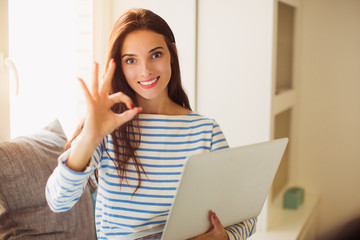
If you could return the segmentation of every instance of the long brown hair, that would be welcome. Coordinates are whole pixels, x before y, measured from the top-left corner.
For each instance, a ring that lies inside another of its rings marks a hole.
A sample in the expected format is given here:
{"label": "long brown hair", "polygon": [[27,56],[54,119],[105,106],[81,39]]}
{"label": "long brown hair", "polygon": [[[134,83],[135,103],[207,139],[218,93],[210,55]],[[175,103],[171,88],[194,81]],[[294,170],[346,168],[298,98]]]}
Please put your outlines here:
{"label": "long brown hair", "polygon": [[[127,34],[137,30],[149,30],[159,34],[163,35],[171,56],[171,68],[172,72],[168,87],[168,95],[171,100],[183,107],[191,110],[188,98],[182,86],[181,81],[180,69],[174,34],[164,19],[149,10],[143,9],[131,9],[123,14],[115,23],[109,38],[106,67],[113,58],[117,64],[111,85],[111,93],[122,92],[131,98],[136,107],[138,103],[135,92],[129,85],[126,80],[121,65],[121,51],[123,43]],[[135,193],[141,185],[141,170],[145,173],[140,161],[136,155],[136,151],[140,145],[141,133],[138,122],[138,115],[134,119],[124,124],[111,133],[113,142],[115,157],[112,161],[114,162],[121,180],[126,179],[126,170],[128,166],[128,162],[132,159],[136,169],[138,177],[138,185],[134,192]],[[126,110],[126,106],[122,103],[113,105],[112,110],[116,113],[121,113]],[[71,143],[81,132],[83,126],[83,122],[79,126],[71,140],[68,143],[66,148],[69,148]]]}

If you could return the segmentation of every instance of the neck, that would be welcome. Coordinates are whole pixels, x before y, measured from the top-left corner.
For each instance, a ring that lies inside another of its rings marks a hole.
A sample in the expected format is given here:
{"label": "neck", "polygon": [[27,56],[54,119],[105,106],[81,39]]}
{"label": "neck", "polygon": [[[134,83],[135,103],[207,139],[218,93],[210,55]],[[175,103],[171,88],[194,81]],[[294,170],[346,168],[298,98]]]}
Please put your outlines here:
{"label": "neck", "polygon": [[168,96],[161,99],[160,98],[152,99],[146,99],[140,96],[138,96],[139,107],[140,106],[143,108],[142,113],[153,114],[161,114],[166,115],[171,114],[171,109],[172,109],[174,104],[175,104]]}
{"label": "neck", "polygon": [[192,111],[183,107],[173,102],[167,95],[162,97],[158,97],[155,99],[146,99],[140,96],[137,96],[137,101],[138,99],[139,105],[143,108],[142,113],[149,114],[173,115],[183,115],[191,113]]}

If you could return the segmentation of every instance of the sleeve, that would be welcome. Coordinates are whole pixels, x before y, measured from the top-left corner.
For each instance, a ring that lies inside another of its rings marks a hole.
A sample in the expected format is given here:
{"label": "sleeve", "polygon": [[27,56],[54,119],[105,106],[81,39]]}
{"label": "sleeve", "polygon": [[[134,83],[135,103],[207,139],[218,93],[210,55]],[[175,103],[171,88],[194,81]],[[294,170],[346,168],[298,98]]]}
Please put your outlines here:
{"label": "sleeve", "polygon": [[229,238],[229,240],[244,240],[250,237],[254,232],[257,220],[258,219],[254,218],[252,219],[246,220],[240,223],[236,224],[230,226],[225,228],[225,231]]}
{"label": "sleeve", "polygon": [[213,119],[213,124],[212,135],[210,151],[215,151],[223,149],[229,148],[229,146],[225,137],[221,129],[219,124],[214,120]]}
{"label": "sleeve", "polygon": [[47,182],[45,192],[46,199],[49,206],[51,210],[55,212],[59,212],[66,211],[72,208],[80,198],[85,189],[88,179],[93,172],[97,167],[102,155],[104,147],[104,141],[102,141],[95,151],[91,158],[87,167],[83,172],[76,172],[70,169],[65,165],[69,155],[71,148],[66,151],[59,156],[58,161],[58,165],[50,176]]}
{"label": "sleeve", "polygon": [[[253,218],[231,226],[225,227],[225,231],[229,238],[229,240],[244,240],[246,239],[252,235],[255,228],[257,219]],[[217,151],[217,150],[229,148],[229,146],[225,137],[218,123],[214,120],[212,136],[211,145],[211,151]]]}

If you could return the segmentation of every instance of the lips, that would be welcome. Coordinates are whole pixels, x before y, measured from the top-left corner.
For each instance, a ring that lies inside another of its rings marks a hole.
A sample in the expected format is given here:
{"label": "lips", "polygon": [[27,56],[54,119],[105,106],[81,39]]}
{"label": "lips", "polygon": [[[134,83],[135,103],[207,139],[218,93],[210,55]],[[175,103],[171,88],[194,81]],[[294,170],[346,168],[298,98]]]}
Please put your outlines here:
{"label": "lips", "polygon": [[158,77],[143,81],[138,81],[138,83],[141,87],[146,89],[154,87],[158,82],[158,81],[160,77],[159,75]]}

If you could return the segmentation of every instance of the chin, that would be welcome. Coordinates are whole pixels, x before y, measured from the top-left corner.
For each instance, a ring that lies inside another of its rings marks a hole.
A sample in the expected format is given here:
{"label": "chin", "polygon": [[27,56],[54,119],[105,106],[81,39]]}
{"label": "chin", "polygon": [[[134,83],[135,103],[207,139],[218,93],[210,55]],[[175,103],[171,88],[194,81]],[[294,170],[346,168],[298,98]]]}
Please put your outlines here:
{"label": "chin", "polygon": [[140,89],[137,93],[137,95],[143,99],[148,100],[162,99],[163,96],[165,100],[168,96],[167,92],[168,90],[166,86],[163,90],[159,91],[159,89],[157,89],[157,91],[154,89],[152,89],[156,91],[152,91]]}
{"label": "chin", "polygon": [[157,94],[139,94],[140,97],[146,100],[153,100],[158,98],[159,96],[159,94],[155,95]]}

